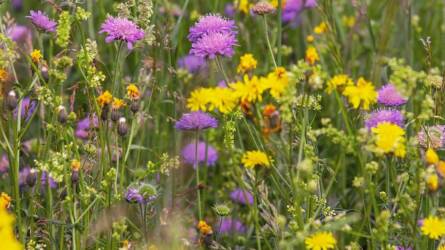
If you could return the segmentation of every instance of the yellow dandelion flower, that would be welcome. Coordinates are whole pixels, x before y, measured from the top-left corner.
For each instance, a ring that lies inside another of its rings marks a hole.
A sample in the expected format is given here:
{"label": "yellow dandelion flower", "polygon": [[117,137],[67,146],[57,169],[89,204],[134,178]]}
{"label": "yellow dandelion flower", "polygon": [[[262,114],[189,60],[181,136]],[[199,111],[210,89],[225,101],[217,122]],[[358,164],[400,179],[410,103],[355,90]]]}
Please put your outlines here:
{"label": "yellow dandelion flower", "polygon": [[306,37],[306,41],[309,43],[310,43],[314,42],[315,39],[313,35],[309,35]]}
{"label": "yellow dandelion flower", "polygon": [[197,227],[199,231],[202,235],[208,235],[213,233],[212,227],[205,222],[206,221],[200,220],[198,223]]}
{"label": "yellow dandelion flower", "polygon": [[437,190],[439,187],[439,179],[438,175],[434,173],[427,176],[426,181],[427,186],[430,191],[433,192],[437,191]]}
{"label": "yellow dandelion flower", "polygon": [[438,250],[445,250],[445,244],[440,244],[437,249]]}
{"label": "yellow dandelion flower", "polygon": [[421,230],[422,234],[429,237],[430,239],[434,239],[436,240],[443,236],[445,236],[445,220],[442,219],[435,216],[429,216],[428,218],[424,219],[422,223]]}
{"label": "yellow dandelion flower", "polygon": [[328,82],[326,91],[329,93],[330,93],[336,89],[340,88],[341,87],[349,86],[353,85],[353,81],[347,75],[343,74],[338,74],[340,75],[336,75],[329,80]]}
{"label": "yellow dandelion flower", "polygon": [[113,98],[113,97],[109,91],[106,91],[102,93],[97,99],[98,102],[101,107],[103,107],[110,104],[112,102]]}
{"label": "yellow dandelion flower", "polygon": [[402,128],[394,124],[388,122],[384,122],[377,125],[376,127],[372,128],[372,132],[374,133],[376,141],[376,147],[384,153],[394,153],[395,156],[403,158],[406,154],[405,143],[406,139],[404,138],[405,132]]}
{"label": "yellow dandelion flower", "polygon": [[79,160],[75,159],[71,161],[71,169],[74,171],[79,171],[81,167],[81,164]]}
{"label": "yellow dandelion flower", "polygon": [[242,161],[243,165],[247,168],[251,168],[251,169],[257,166],[262,166],[269,167],[270,165],[270,161],[268,155],[261,151],[256,150],[258,151],[249,151],[245,153],[242,157]]}
{"label": "yellow dandelion flower", "polygon": [[40,50],[36,50],[36,49],[32,51],[30,55],[31,58],[34,63],[39,63],[41,58],[43,57]]}
{"label": "yellow dandelion flower", "polygon": [[193,91],[190,96],[187,100],[187,108],[188,108],[192,111],[196,111],[200,110],[203,111],[207,111],[210,100],[210,97],[212,90],[208,88],[198,88]]}
{"label": "yellow dandelion flower", "polygon": [[276,99],[280,98],[281,96],[285,91],[288,86],[289,82],[288,74],[285,68],[283,67],[277,67],[274,71],[268,74],[267,77],[261,79],[261,80],[266,88],[270,90],[270,94]]}
{"label": "yellow dandelion flower", "polygon": [[9,213],[4,207],[0,207],[0,242],[2,242],[2,249],[15,250],[21,250],[24,248],[16,238],[14,234],[14,223],[15,219],[14,216]]}
{"label": "yellow dandelion flower", "polygon": [[235,2],[235,6],[237,7],[239,11],[244,13],[247,14],[249,13],[250,8],[252,4],[249,3],[249,0],[239,0]]}
{"label": "yellow dandelion flower", "polygon": [[0,82],[5,82],[8,78],[8,72],[6,70],[2,69],[0,69]]}
{"label": "yellow dandelion flower", "polygon": [[362,103],[363,110],[369,110],[369,106],[372,104],[377,102],[377,97],[378,95],[372,83],[367,81],[363,78],[359,78],[356,85],[346,86],[342,94],[347,97],[348,97],[349,102],[353,105],[353,107],[357,109]]}
{"label": "yellow dandelion flower", "polygon": [[435,150],[431,148],[428,148],[425,154],[425,159],[428,164],[435,164],[439,162],[439,157]]}
{"label": "yellow dandelion flower", "polygon": [[250,103],[257,101],[261,101],[262,99],[262,94],[267,88],[263,81],[259,81],[261,80],[256,76],[251,77],[250,79],[248,75],[244,75],[243,82],[239,81],[238,82],[229,84],[230,88],[232,88],[234,92],[234,95],[242,101],[246,101]]}
{"label": "yellow dandelion flower", "polygon": [[436,170],[439,175],[443,178],[445,178],[445,162],[443,161],[439,161],[437,165],[436,166]]}
{"label": "yellow dandelion flower", "polygon": [[111,107],[112,105],[112,109],[117,110],[123,107],[124,105],[125,107],[125,103],[124,100],[117,98],[113,98],[113,101]]}
{"label": "yellow dandelion flower", "polygon": [[0,195],[0,209],[5,208],[9,208],[10,204],[12,200],[10,196],[6,193],[2,192]]}
{"label": "yellow dandelion flower", "polygon": [[225,114],[229,113],[234,110],[234,109],[237,105],[238,98],[236,97],[234,93],[231,89],[227,88],[215,87],[211,92],[209,96],[210,98],[210,105],[209,110],[218,109],[221,113]]}
{"label": "yellow dandelion flower", "polygon": [[305,56],[306,61],[311,65],[316,64],[314,63],[320,60],[317,50],[312,46],[311,46],[307,48]]}
{"label": "yellow dandelion flower", "polygon": [[241,56],[239,66],[238,64],[237,71],[238,73],[242,73],[243,74],[256,68],[257,66],[257,62],[253,56],[252,54],[248,53]]}
{"label": "yellow dandelion flower", "polygon": [[321,34],[327,32],[328,28],[328,26],[326,22],[321,22],[319,25],[314,28],[314,33],[319,34]]}
{"label": "yellow dandelion flower", "polygon": [[332,233],[328,232],[318,232],[310,236],[305,239],[305,244],[307,249],[316,250],[323,250],[334,249],[336,245],[337,242],[335,238]]}
{"label": "yellow dandelion flower", "polygon": [[140,98],[140,92],[138,87],[134,84],[129,84],[127,87],[127,94],[128,98],[132,100],[136,100]]}

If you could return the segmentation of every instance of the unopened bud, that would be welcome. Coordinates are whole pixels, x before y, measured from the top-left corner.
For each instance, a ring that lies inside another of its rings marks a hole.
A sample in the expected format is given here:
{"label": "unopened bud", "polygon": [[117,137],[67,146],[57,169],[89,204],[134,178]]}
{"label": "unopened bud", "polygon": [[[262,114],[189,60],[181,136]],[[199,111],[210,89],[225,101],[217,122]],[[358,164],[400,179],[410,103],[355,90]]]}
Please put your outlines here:
{"label": "unopened bud", "polygon": [[9,90],[8,96],[6,98],[6,105],[8,109],[12,111],[13,110],[17,107],[17,97],[16,93],[12,90],[10,92]]}
{"label": "unopened bud", "polygon": [[60,106],[57,108],[58,112],[58,121],[63,124],[65,124],[68,118],[68,114],[64,106]]}
{"label": "unopened bud", "polygon": [[125,118],[123,117],[121,117],[118,122],[118,126],[117,131],[118,129],[118,134],[121,136],[125,136],[127,134],[128,130],[128,126]]}
{"label": "unopened bud", "polygon": [[122,116],[121,114],[118,110],[114,110],[114,108],[111,112],[110,119],[114,122],[118,121],[121,117]]}
{"label": "unopened bud", "polygon": [[275,8],[269,3],[265,1],[261,1],[263,2],[259,2],[252,7],[251,9],[254,14],[259,15],[266,15],[274,12],[275,10]]}
{"label": "unopened bud", "polygon": [[133,101],[135,102],[132,102],[130,106],[130,110],[134,113],[138,112],[140,107],[139,103],[137,101]]}
{"label": "unopened bud", "polygon": [[33,187],[35,185],[37,177],[36,172],[36,170],[35,169],[31,169],[29,173],[26,177],[26,183],[29,187]]}

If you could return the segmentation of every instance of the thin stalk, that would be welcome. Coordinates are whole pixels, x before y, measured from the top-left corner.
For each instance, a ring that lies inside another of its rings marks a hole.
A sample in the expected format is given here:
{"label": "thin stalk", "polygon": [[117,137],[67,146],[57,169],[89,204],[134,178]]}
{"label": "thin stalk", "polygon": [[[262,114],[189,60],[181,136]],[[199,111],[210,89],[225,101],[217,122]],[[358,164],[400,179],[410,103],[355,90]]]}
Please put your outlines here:
{"label": "thin stalk", "polygon": [[201,200],[200,188],[199,186],[200,182],[199,169],[198,150],[199,133],[199,129],[197,129],[195,133],[195,152],[194,165],[196,176],[196,185],[197,193],[198,211],[198,217],[200,221],[202,219]]}
{"label": "thin stalk", "polygon": [[264,24],[265,36],[267,45],[275,68],[277,68],[277,64],[275,59],[272,47],[269,37],[268,30],[267,18],[264,14],[263,18]]}

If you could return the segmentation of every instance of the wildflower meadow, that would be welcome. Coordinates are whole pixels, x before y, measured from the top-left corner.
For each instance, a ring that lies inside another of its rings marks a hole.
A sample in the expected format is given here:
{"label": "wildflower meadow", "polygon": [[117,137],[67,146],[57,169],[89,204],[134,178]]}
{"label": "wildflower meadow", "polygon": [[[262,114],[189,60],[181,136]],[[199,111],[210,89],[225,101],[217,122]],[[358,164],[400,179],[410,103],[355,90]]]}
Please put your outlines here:
{"label": "wildflower meadow", "polygon": [[445,5],[442,0],[34,0],[0,0],[0,250],[74,249],[133,250],[195,249],[374,250],[445,250]]}

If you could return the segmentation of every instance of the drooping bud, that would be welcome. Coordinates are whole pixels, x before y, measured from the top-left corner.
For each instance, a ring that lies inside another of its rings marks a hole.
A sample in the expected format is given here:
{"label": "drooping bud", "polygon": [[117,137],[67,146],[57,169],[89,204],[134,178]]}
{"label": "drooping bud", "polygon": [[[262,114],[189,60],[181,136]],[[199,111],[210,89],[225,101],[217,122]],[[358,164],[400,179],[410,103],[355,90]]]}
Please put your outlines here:
{"label": "drooping bud", "polygon": [[138,102],[137,101],[133,101],[135,102],[132,102],[130,106],[130,110],[134,113],[137,113],[139,110],[140,106]]}
{"label": "drooping bud", "polygon": [[9,90],[8,96],[6,98],[6,104],[7,108],[11,111],[15,109],[17,106],[17,96],[15,92],[16,91],[11,90],[10,92]]}
{"label": "drooping bud", "polygon": [[120,136],[125,136],[127,134],[128,130],[128,126],[125,118],[123,117],[121,117],[118,122],[118,126],[117,131]]}
{"label": "drooping bud", "polygon": [[68,114],[64,106],[63,107],[62,105],[57,108],[58,112],[58,121],[63,124],[65,124],[66,123],[68,118]]}

